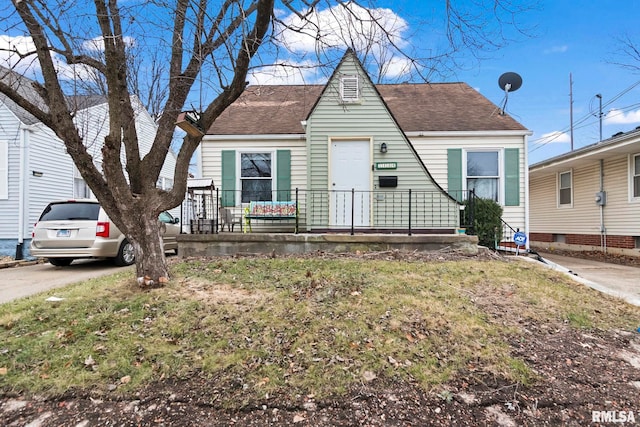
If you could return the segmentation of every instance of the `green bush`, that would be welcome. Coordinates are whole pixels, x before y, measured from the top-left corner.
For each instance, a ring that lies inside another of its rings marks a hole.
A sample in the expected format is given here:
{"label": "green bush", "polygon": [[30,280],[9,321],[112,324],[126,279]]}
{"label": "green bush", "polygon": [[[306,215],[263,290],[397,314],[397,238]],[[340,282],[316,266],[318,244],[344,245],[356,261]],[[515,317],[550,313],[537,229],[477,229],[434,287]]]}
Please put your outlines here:
{"label": "green bush", "polygon": [[470,224],[469,214],[473,213],[473,233],[478,236],[480,245],[495,249],[496,243],[501,241],[502,237],[502,219],[503,210],[501,206],[491,199],[475,198],[471,207],[471,203],[466,200],[465,216],[466,214],[465,223]]}

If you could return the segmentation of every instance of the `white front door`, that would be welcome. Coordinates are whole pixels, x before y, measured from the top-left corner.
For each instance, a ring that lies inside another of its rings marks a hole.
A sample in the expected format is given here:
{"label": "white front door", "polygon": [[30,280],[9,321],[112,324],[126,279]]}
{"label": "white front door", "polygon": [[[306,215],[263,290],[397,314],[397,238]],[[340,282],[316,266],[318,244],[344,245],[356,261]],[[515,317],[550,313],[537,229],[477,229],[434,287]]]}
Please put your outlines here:
{"label": "white front door", "polygon": [[331,192],[330,215],[330,227],[351,227],[352,222],[355,227],[370,227],[371,156],[369,140],[338,140],[331,143],[330,188]]}

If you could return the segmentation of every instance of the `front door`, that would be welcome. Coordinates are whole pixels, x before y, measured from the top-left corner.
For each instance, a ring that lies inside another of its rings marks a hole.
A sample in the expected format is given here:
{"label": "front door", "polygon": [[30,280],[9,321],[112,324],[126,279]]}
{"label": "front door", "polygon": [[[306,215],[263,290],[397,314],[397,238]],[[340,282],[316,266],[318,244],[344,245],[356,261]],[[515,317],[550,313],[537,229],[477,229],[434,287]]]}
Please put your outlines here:
{"label": "front door", "polygon": [[352,223],[356,227],[370,227],[371,156],[369,140],[337,140],[331,142],[330,188],[331,192],[330,215],[330,227],[351,227]]}

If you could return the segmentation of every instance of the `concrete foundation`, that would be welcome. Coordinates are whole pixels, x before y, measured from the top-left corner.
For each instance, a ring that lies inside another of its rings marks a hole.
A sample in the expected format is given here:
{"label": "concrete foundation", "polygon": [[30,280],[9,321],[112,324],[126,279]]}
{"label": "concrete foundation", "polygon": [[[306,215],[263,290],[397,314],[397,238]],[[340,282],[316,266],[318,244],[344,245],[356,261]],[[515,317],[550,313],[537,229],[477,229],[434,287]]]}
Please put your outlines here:
{"label": "concrete foundation", "polygon": [[219,256],[241,254],[272,254],[298,254],[318,251],[334,253],[400,250],[425,252],[447,250],[475,256],[478,252],[478,240],[476,236],[458,235],[417,235],[363,234],[352,235],[346,234],[296,234],[258,233],[254,234],[221,233],[217,234],[184,234],[177,236],[179,255],[183,257],[198,256]]}

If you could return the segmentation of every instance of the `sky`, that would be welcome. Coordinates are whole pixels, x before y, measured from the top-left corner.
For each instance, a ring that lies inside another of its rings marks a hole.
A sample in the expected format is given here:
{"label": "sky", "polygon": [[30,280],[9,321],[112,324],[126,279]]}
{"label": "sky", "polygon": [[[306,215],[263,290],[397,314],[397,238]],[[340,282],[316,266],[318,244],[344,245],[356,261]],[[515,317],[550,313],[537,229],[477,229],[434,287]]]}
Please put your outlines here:
{"label": "sky", "polygon": [[[517,72],[523,80],[521,88],[509,94],[505,111],[534,133],[529,138],[529,165],[571,150],[571,105],[573,109],[573,149],[598,142],[600,131],[599,111],[602,102],[602,138],[606,139],[617,132],[634,130],[640,123],[640,72],[634,72],[612,62],[634,63],[632,59],[621,55],[619,38],[628,37],[640,45],[640,31],[637,26],[637,19],[640,15],[640,0],[545,0],[533,1],[503,0],[503,2],[533,5],[533,9],[518,15],[515,19],[526,35],[506,26],[502,32],[509,41],[500,49],[483,53],[483,60],[476,61],[470,52],[462,53],[456,66],[429,77],[432,82],[465,82],[501,107],[506,94],[498,85],[498,79],[505,72]],[[442,37],[443,0],[380,0],[374,2],[377,16],[394,32],[394,42],[400,47],[409,49],[413,46],[436,48]],[[297,32],[283,32],[281,36],[288,49],[280,49],[280,61],[309,67],[293,75],[273,77],[273,71],[259,69],[248,79],[253,83],[324,83],[328,74],[314,74],[312,57],[314,37],[305,39]],[[340,18],[326,9],[320,11],[317,18],[325,40],[333,40],[333,34],[341,30]],[[0,35],[0,46],[29,46],[29,41],[17,32]],[[396,74],[398,81],[404,81],[402,74],[407,61],[394,58],[390,63],[389,74]],[[279,18],[294,25],[296,17],[278,9]],[[100,39],[89,39],[90,49],[100,49]],[[0,50],[0,63],[6,65],[12,61]],[[198,96],[213,98],[215,90]],[[472,0],[489,5],[494,3],[490,0]],[[460,0],[454,3],[471,4],[471,0]],[[342,47],[336,49],[338,57],[345,51]]]}
{"label": "sky", "polygon": [[[434,82],[463,80],[497,105],[502,107],[505,94],[498,84],[498,80],[504,72],[514,72],[520,75],[523,82],[521,88],[509,94],[505,111],[534,133],[529,138],[529,165],[571,151],[571,130],[573,122],[573,149],[596,143],[600,140],[600,101],[602,105],[602,140],[620,131],[629,131],[640,125],[640,72],[633,72],[613,62],[634,64],[634,60],[621,54],[621,38],[627,37],[637,42],[640,50],[640,32],[637,21],[640,16],[640,1],[540,0],[531,10],[516,16],[519,27],[525,30],[526,36],[508,27],[505,34],[511,41],[502,48],[483,55],[484,59],[475,62],[467,53],[468,62],[461,58],[462,67],[453,69],[445,76],[434,76]],[[387,8],[405,21],[408,27],[403,34],[409,36],[403,41],[408,45],[429,43],[428,35],[437,30],[438,25],[430,25],[442,11],[442,1],[415,0],[376,1],[377,6]]]}
{"label": "sky", "polygon": [[640,75],[613,63],[616,62],[634,63],[631,59],[620,56],[620,38],[629,37],[640,45],[640,31],[636,21],[640,14],[640,1],[586,1],[548,0],[540,3],[540,10],[525,17],[526,21],[537,24],[536,36],[510,45],[496,53],[493,58],[482,62],[477,69],[461,72],[457,77],[471,85],[495,103],[500,103],[504,96],[496,82],[502,72],[515,71],[523,78],[522,88],[510,94],[506,111],[534,133],[529,138],[529,165],[571,150],[571,97],[573,101],[573,149],[599,142],[600,136],[600,100],[596,95],[602,95],[602,136],[604,140],[621,131],[626,132],[640,126]]}
{"label": "sky", "polygon": [[595,96],[600,93],[602,102],[602,136],[605,140],[620,131],[629,131],[640,125],[640,73],[635,73],[613,63],[625,61],[632,64],[633,60],[620,55],[620,38],[629,37],[640,45],[640,31],[636,21],[640,14],[640,1],[624,1],[545,0],[539,3],[536,10],[519,16],[523,26],[530,28],[533,35],[509,44],[504,48],[492,53],[490,57],[471,69],[458,71],[453,78],[467,83],[499,106],[505,97],[497,82],[503,72],[517,72],[522,78],[522,87],[509,95],[505,111],[534,133],[529,138],[529,165],[571,151],[571,98],[573,102],[573,149],[599,142],[600,136],[600,99]]}

